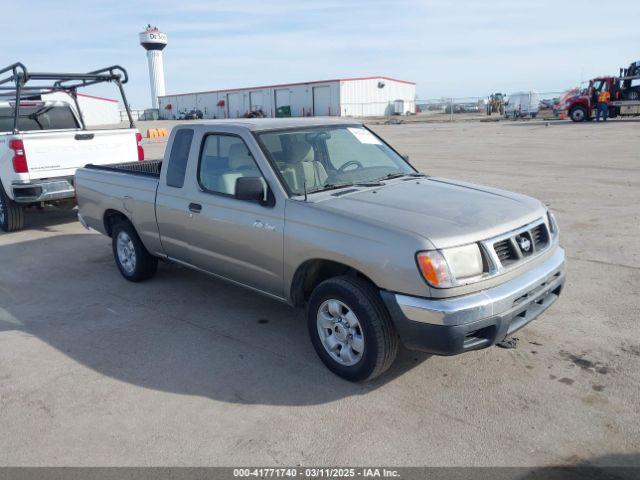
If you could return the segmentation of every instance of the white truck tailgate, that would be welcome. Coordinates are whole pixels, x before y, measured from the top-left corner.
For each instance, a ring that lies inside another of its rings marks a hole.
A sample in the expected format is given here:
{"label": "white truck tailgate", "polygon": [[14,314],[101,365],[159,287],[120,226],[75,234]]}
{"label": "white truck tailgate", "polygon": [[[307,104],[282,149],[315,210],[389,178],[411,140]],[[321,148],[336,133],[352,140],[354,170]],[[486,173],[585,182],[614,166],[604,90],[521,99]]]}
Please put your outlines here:
{"label": "white truck tailgate", "polygon": [[136,137],[136,129],[114,129],[112,130],[89,130],[26,132],[22,134],[22,138],[26,155],[30,180],[51,177],[73,176],[77,168],[82,167],[89,163],[99,165],[132,161],[138,160]]}

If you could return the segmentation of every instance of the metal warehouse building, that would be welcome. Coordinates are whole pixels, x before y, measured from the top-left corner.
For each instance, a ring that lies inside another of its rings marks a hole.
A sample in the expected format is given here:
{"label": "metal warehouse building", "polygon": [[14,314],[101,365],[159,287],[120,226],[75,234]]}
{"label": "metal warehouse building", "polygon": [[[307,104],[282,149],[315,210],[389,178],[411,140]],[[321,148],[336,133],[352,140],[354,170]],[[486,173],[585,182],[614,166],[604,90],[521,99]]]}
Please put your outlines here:
{"label": "metal warehouse building", "polygon": [[416,83],[380,76],[373,77],[349,78],[223,90],[167,95],[158,97],[159,103],[159,116],[163,119],[177,119],[189,111],[200,110],[205,118],[236,118],[245,116],[251,112],[261,110],[266,117],[283,116],[382,116],[397,113],[415,113],[415,101]]}
{"label": "metal warehouse building", "polygon": [[[119,124],[121,120],[119,110],[119,104],[118,100],[79,93],[77,93],[78,101],[83,118],[85,123],[88,127],[106,125],[115,125]],[[63,101],[68,103],[74,105],[72,98],[65,92],[55,92],[48,94],[42,95],[43,100],[54,100]]]}

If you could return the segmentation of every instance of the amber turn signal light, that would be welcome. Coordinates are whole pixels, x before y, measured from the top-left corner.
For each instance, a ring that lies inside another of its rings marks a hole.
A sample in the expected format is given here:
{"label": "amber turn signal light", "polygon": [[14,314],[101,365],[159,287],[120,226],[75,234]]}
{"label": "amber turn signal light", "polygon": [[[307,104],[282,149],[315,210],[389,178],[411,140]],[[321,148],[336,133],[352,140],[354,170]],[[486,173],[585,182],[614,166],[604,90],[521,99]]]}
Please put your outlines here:
{"label": "amber turn signal light", "polygon": [[443,288],[451,286],[451,278],[447,264],[442,254],[437,251],[430,251],[426,252],[419,252],[416,257],[419,269],[423,277],[431,286]]}

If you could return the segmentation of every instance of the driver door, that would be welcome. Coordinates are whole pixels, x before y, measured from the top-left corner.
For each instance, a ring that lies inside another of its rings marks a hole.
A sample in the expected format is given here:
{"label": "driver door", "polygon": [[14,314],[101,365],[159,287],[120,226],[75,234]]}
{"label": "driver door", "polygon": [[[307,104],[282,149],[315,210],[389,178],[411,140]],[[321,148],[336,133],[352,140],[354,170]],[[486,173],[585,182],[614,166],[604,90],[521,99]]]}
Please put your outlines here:
{"label": "driver door", "polygon": [[208,133],[203,136],[196,171],[190,177],[193,182],[190,198],[197,210],[193,214],[191,227],[190,258],[193,265],[208,272],[279,297],[283,297],[283,253],[284,201],[269,205],[253,201],[235,199],[235,185],[239,177],[261,177],[267,190],[268,185],[251,151],[241,136],[227,133]]}

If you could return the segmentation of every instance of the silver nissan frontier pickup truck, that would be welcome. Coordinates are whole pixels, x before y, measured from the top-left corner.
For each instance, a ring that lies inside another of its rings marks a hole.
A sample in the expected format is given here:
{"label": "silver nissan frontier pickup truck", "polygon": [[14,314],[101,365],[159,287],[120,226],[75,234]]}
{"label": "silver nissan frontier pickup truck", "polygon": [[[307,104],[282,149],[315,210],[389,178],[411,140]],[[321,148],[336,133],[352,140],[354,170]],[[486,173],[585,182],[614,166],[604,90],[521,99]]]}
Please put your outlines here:
{"label": "silver nissan frontier pickup truck", "polygon": [[80,223],[111,237],[115,263],[125,279],[136,282],[153,277],[159,259],[170,260],[232,282],[306,310],[310,339],[319,357],[330,370],[347,380],[360,381],[378,376],[392,364],[401,341],[406,347],[446,356],[492,346],[536,318],[557,299],[563,287],[565,256],[554,217],[539,201],[523,195],[420,173],[386,142],[363,125],[352,121],[309,118],[200,121],[176,126],[171,132],[164,160],[79,168],[75,179]]}

